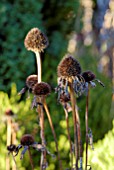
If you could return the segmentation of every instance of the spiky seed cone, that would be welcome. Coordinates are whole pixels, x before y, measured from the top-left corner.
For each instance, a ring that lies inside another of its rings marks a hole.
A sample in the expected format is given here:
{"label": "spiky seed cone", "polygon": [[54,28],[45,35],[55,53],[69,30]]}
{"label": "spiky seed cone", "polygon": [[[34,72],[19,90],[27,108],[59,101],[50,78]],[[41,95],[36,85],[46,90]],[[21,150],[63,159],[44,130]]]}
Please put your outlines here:
{"label": "spiky seed cone", "polygon": [[39,83],[35,84],[34,88],[33,89],[33,94],[40,96],[48,96],[46,95],[50,94],[51,90],[51,88],[49,84],[44,82]]}
{"label": "spiky seed cone", "polygon": [[26,134],[22,136],[21,141],[21,145],[26,146],[28,146],[34,144],[35,141],[34,140],[33,136],[29,134]]}
{"label": "spiky seed cone", "polygon": [[15,151],[16,149],[16,145],[12,144],[8,146],[7,145],[7,150],[11,152]]}
{"label": "spiky seed cone", "polygon": [[34,52],[40,52],[44,50],[48,45],[49,43],[48,44],[48,39],[45,34],[41,32],[38,28],[34,28],[30,30],[27,35],[24,41],[24,44],[28,51],[29,50],[30,50]]}
{"label": "spiky seed cone", "polygon": [[73,57],[69,55],[68,55],[66,56],[65,56],[59,64],[57,70],[58,77],[64,76],[67,77],[75,76],[81,73],[81,67],[78,61]]}
{"label": "spiky seed cone", "polygon": [[5,115],[8,116],[13,116],[14,114],[12,110],[11,109],[7,109],[5,112]]}
{"label": "spiky seed cone", "polygon": [[37,75],[31,75],[27,77],[26,81],[26,85],[29,89],[33,89],[34,85],[38,82],[38,78]]}
{"label": "spiky seed cone", "polygon": [[95,74],[90,71],[86,71],[82,73],[82,76],[85,80],[85,82],[89,82],[95,79],[96,78]]}

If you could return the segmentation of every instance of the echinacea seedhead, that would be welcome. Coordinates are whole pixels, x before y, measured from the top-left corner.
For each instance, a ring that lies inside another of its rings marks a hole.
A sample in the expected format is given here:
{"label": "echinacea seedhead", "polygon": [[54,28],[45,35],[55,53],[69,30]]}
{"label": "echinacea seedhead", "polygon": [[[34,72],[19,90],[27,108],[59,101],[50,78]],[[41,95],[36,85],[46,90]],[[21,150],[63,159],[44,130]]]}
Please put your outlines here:
{"label": "echinacea seedhead", "polygon": [[65,56],[59,64],[57,70],[58,77],[65,76],[63,77],[68,77],[75,76],[81,73],[81,67],[78,61],[73,57],[69,55]]}
{"label": "echinacea seedhead", "polygon": [[8,116],[13,116],[14,114],[12,110],[11,109],[7,109],[5,112],[5,115]]}
{"label": "echinacea seedhead", "polygon": [[51,90],[51,88],[49,84],[44,82],[39,83],[35,84],[34,88],[33,89],[33,94],[40,96],[48,96],[46,95],[50,94]]}
{"label": "echinacea seedhead", "polygon": [[38,82],[38,78],[37,75],[31,75],[27,77],[26,81],[26,85],[28,88],[29,89],[33,89],[34,85]]}
{"label": "echinacea seedhead", "polygon": [[48,44],[48,39],[45,34],[41,32],[38,28],[34,28],[30,30],[27,35],[24,42],[25,46],[27,49],[28,50],[30,50],[34,52],[41,52],[47,47],[49,43]]}
{"label": "echinacea seedhead", "polygon": [[82,77],[84,78],[85,82],[89,82],[95,79],[96,78],[95,74],[90,71],[86,71],[82,73]]}
{"label": "echinacea seedhead", "polygon": [[29,134],[26,134],[22,136],[21,141],[21,145],[26,146],[28,146],[34,144],[35,141],[34,140],[33,136]]}
{"label": "echinacea seedhead", "polygon": [[7,145],[7,150],[10,152],[14,152],[16,149],[16,145],[12,144],[8,146]]}

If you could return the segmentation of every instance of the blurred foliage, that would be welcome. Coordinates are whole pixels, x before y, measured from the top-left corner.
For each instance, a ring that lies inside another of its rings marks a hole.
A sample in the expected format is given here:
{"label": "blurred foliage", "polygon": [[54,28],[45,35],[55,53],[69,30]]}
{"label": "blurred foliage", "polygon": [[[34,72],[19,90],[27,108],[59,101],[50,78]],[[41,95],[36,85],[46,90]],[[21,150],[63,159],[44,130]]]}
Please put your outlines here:
{"label": "blurred foliage", "polygon": [[[62,106],[57,101],[57,94],[53,93],[56,86],[57,77],[56,72],[57,66],[60,61],[67,51],[69,39],[76,30],[78,40],[75,38],[77,45],[75,53],[73,54],[79,61],[82,67],[82,71],[89,70],[95,73],[97,78],[101,80],[105,84],[105,88],[96,82],[96,88],[90,90],[89,120],[89,126],[92,130],[95,143],[98,140],[103,138],[105,133],[112,127],[111,121],[113,116],[110,113],[112,89],[111,79],[99,71],[98,68],[99,54],[95,46],[95,42],[88,46],[85,45],[83,40],[84,38],[81,31],[83,27],[82,21],[84,13],[80,1],[71,0],[66,2],[62,0],[58,1],[54,0],[43,1],[41,0],[37,1],[23,0],[0,0],[0,14],[1,18],[0,27],[0,61],[1,65],[0,74],[0,112],[1,110],[0,118],[1,122],[0,131],[0,146],[1,144],[0,153],[0,169],[5,170],[6,144],[6,123],[4,117],[5,110],[10,108],[15,114],[14,121],[18,122],[19,126],[19,130],[17,133],[17,144],[19,144],[21,136],[25,133],[29,133],[33,135],[36,141],[40,142],[40,129],[38,123],[38,118],[35,109],[30,109],[33,96],[30,96],[30,99],[25,99],[26,95],[22,97],[18,96],[18,92],[25,84],[26,77],[31,74],[37,73],[35,55],[24,48],[24,37],[31,28],[37,27],[45,32],[49,39],[49,47],[41,54],[42,60],[42,76],[43,80],[51,85],[52,89],[52,94],[47,99],[48,106],[50,111],[57,135],[62,160],[64,168],[68,168],[69,156],[69,146],[67,138],[66,125],[64,112]],[[77,100],[81,122],[82,140],[84,145],[85,139],[85,116],[86,94],[77,99]],[[50,152],[56,155],[54,139],[46,116],[45,117],[45,130],[47,146]],[[30,166],[27,153],[21,162],[18,155],[16,158],[18,166],[20,170],[28,169]],[[49,164],[48,170],[59,169],[57,159],[53,159],[47,155]],[[37,170],[40,159],[40,154],[33,150],[32,154],[34,159],[35,167]],[[69,117],[71,137],[73,140],[73,131],[72,114],[69,112]],[[105,146],[105,138],[99,143],[94,147],[102,145]],[[110,132],[110,139],[113,132]],[[105,160],[99,159],[102,163]],[[105,151],[109,152],[108,147]]]}
{"label": "blurred foliage", "polygon": [[99,169],[101,170],[108,169],[106,170],[111,169],[113,170],[114,168],[113,157],[114,159],[114,151],[113,153],[114,147],[114,120],[113,122],[113,129],[111,130],[105,135],[103,140],[100,140],[96,143],[94,145],[95,150],[93,151],[89,149],[89,159],[88,164],[91,165],[92,169]]}

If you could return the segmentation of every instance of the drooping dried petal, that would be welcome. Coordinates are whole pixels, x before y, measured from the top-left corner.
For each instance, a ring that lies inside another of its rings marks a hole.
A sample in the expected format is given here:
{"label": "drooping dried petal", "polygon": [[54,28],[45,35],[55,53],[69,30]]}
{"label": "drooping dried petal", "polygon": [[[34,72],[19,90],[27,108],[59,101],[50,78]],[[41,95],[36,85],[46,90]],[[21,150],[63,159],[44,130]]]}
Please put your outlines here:
{"label": "drooping dried petal", "polygon": [[27,77],[26,81],[26,85],[28,88],[29,89],[33,89],[34,85],[38,82],[38,78],[37,75],[31,75]]}
{"label": "drooping dried petal", "polygon": [[39,83],[35,84],[34,88],[33,89],[33,94],[40,96],[45,96],[49,94],[50,94],[51,90],[51,88],[49,84],[44,82]]}
{"label": "drooping dried petal", "polygon": [[38,28],[34,28],[30,30],[27,35],[24,42],[25,46],[27,49],[28,50],[30,50],[34,52],[40,52],[44,50],[48,45],[48,40],[45,34],[41,32]]}
{"label": "drooping dried petal", "polygon": [[29,134],[26,134],[22,136],[21,141],[21,145],[26,146],[28,146],[34,144],[35,141],[34,140],[33,136]]}
{"label": "drooping dried petal", "polygon": [[95,74],[90,71],[86,71],[82,73],[82,76],[85,80],[85,82],[89,82],[95,79],[96,78]]}
{"label": "drooping dried petal", "polygon": [[78,61],[73,57],[69,55],[68,55],[66,56],[65,56],[59,64],[57,70],[58,77],[64,76],[67,77],[75,76],[81,73],[81,67]]}

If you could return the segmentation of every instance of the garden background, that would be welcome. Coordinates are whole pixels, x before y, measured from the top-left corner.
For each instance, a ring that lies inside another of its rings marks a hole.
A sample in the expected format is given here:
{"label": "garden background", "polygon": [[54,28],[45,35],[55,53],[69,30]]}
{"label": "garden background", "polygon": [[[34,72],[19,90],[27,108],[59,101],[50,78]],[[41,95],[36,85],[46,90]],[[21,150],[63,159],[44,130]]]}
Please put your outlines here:
{"label": "garden background", "polygon": [[[6,130],[7,132],[5,117],[5,113],[7,109],[11,109],[15,115],[14,120],[18,123],[17,140],[18,145],[23,134],[28,133],[32,134],[35,138],[36,141],[40,141],[40,136],[38,136],[39,130],[36,109],[30,110],[31,103],[31,99],[26,99],[28,94],[20,96],[17,94],[25,85],[26,76],[37,73],[36,66],[36,61],[33,53],[26,50],[24,46],[24,39],[28,31],[33,27],[37,27],[43,31],[47,36],[49,40],[49,47],[41,54],[42,60],[42,77],[44,81],[50,84],[52,88],[52,92],[47,99],[48,105],[54,125],[58,140],[61,157],[64,169],[69,167],[69,144],[67,138],[66,125],[65,118],[62,106],[57,101],[57,95],[54,91],[54,89],[57,85],[57,67],[60,61],[66,53],[69,53],[75,57],[80,63],[83,71],[90,70],[95,73],[96,77],[102,81],[105,85],[105,89],[96,82],[97,86],[90,91],[89,120],[89,126],[92,130],[94,141],[94,152],[89,148],[89,165],[91,165],[93,170],[114,170],[114,129],[113,125],[114,103],[114,14],[114,0],[66,0],[68,1],[60,0],[14,0],[1,0],[0,3],[0,78],[0,170],[5,170],[6,158],[7,153],[6,144]],[[86,96],[82,94],[77,100],[81,122],[81,129],[83,146],[85,146],[85,112]],[[54,141],[47,118],[45,118],[45,130],[47,146],[50,152],[56,154]],[[28,154],[25,154],[24,158],[21,162],[18,154],[16,158],[19,169],[21,170],[30,169]],[[48,155],[48,162],[49,164],[47,170],[59,170],[57,160]],[[40,157],[40,153],[33,151],[32,154],[35,167],[38,170]],[[71,130],[71,136],[73,140],[73,126],[72,117],[69,113],[69,118]]]}

